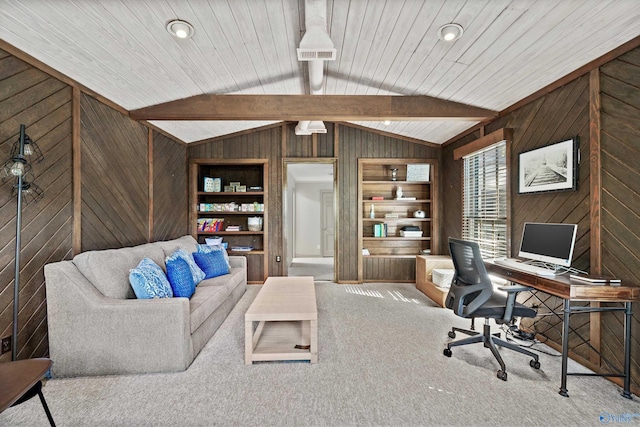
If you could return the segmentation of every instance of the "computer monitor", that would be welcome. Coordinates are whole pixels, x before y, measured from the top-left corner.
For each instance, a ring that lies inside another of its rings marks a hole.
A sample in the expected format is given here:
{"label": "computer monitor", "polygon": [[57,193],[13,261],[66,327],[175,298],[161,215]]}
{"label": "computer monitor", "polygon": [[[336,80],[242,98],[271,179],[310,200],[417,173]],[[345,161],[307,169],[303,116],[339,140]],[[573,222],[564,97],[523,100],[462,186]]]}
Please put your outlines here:
{"label": "computer monitor", "polygon": [[521,244],[518,256],[524,258],[545,262],[567,267],[571,265],[572,258],[577,230],[577,224],[539,223],[525,223],[523,229]]}

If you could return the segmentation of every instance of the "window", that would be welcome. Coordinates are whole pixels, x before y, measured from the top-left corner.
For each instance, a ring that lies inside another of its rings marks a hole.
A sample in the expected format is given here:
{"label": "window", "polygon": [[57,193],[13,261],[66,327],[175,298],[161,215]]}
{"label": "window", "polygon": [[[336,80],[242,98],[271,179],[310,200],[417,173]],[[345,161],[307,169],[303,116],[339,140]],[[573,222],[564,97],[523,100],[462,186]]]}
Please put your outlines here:
{"label": "window", "polygon": [[474,241],[479,244],[483,258],[507,257],[507,181],[506,140],[470,154],[464,157],[463,210],[463,239]]}

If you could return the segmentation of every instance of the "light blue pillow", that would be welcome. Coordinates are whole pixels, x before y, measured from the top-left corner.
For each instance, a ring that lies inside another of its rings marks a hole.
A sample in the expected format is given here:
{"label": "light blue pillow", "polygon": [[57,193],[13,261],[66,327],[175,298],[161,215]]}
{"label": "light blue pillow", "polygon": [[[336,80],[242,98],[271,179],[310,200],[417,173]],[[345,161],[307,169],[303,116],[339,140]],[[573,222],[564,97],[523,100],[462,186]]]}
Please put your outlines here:
{"label": "light blue pillow", "polygon": [[188,252],[183,249],[178,249],[165,259],[165,264],[167,264],[171,261],[178,259],[183,259],[188,265],[190,269],[192,276],[194,284],[196,285],[202,281],[205,277],[205,273],[199,268],[194,259],[191,253]]}
{"label": "light blue pillow", "polygon": [[177,258],[167,261],[166,265],[167,271],[167,276],[173,292],[173,297],[184,297],[189,298],[194,294],[196,286],[194,282],[191,270],[187,262],[182,258]]}
{"label": "light blue pillow", "polygon": [[229,257],[227,252],[223,245],[214,245],[198,244],[197,247],[197,252],[199,253],[203,253],[222,252],[223,256],[228,268],[230,268]]}
{"label": "light blue pillow", "polygon": [[170,284],[163,270],[153,261],[145,256],[135,269],[130,270],[129,280],[137,299],[166,298],[171,298],[173,294]]}
{"label": "light blue pillow", "polygon": [[195,252],[193,254],[195,261],[198,265],[205,273],[205,279],[216,277],[229,273],[229,268],[221,251],[214,251],[207,253],[202,253]]}

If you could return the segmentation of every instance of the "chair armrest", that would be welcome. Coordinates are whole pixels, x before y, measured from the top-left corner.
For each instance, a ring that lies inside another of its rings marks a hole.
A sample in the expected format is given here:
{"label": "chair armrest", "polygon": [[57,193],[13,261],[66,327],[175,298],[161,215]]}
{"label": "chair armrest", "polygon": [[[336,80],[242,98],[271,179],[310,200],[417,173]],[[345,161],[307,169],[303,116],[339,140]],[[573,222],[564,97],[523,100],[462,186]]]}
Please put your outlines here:
{"label": "chair armrest", "polygon": [[498,289],[504,291],[508,293],[515,293],[525,291],[529,291],[533,289],[532,287],[521,285],[509,285],[507,286],[499,286]]}
{"label": "chair armrest", "polygon": [[534,288],[522,285],[516,284],[515,285],[503,286],[498,287],[499,290],[507,292],[507,301],[503,318],[502,320],[505,322],[511,321],[516,301],[515,301],[518,293],[524,291],[529,291]]}

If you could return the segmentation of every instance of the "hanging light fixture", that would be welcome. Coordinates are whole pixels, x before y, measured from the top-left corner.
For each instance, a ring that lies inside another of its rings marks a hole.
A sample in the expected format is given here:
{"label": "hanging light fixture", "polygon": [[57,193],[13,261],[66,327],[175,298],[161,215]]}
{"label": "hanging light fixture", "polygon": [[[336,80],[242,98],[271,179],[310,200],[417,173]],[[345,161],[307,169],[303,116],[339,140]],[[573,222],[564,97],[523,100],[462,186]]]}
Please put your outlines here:
{"label": "hanging light fixture", "polygon": [[460,25],[455,23],[450,23],[444,25],[439,28],[437,33],[440,40],[448,42],[451,42],[461,37],[464,32],[464,28]]}
{"label": "hanging light fixture", "polygon": [[18,317],[20,278],[20,267],[22,203],[38,202],[43,196],[43,190],[33,182],[34,176],[31,167],[31,163],[37,163],[43,160],[43,156],[39,147],[25,134],[25,125],[20,125],[20,135],[18,140],[13,146],[10,158],[3,164],[1,172],[3,184],[10,180],[15,180],[12,190],[12,195],[17,198],[16,227],[15,264],[13,314],[12,345],[12,360],[17,360],[18,342]]}
{"label": "hanging light fixture", "polygon": [[180,20],[173,20],[167,23],[166,28],[169,33],[176,38],[181,39],[188,39],[192,37],[195,32],[194,28],[191,24],[186,21]]}

